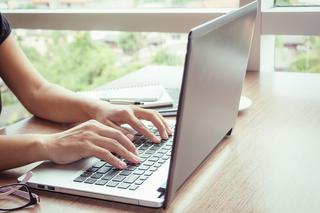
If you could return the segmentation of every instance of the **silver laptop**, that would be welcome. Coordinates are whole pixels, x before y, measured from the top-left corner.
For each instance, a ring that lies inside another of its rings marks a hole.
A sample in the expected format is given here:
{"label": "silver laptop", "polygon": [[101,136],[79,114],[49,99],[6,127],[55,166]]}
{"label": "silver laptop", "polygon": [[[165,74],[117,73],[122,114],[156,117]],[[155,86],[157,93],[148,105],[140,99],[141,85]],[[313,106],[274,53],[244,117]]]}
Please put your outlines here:
{"label": "silver laptop", "polygon": [[[188,44],[176,123],[172,123],[175,133],[170,139],[159,144],[153,144],[142,136],[137,136],[134,142],[140,153],[142,161],[141,165],[129,165],[126,170],[117,170],[107,163],[96,158],[89,158],[67,165],[57,165],[50,162],[44,162],[31,171],[35,174],[27,184],[32,188],[114,201],[150,207],[166,207],[173,199],[177,190],[205,159],[225,136],[231,134],[237,115],[242,86],[247,66],[256,13],[257,3],[253,2],[235,11],[196,27],[189,32]],[[153,132],[158,133],[154,127],[150,127]],[[17,180],[22,181],[23,176]]]}

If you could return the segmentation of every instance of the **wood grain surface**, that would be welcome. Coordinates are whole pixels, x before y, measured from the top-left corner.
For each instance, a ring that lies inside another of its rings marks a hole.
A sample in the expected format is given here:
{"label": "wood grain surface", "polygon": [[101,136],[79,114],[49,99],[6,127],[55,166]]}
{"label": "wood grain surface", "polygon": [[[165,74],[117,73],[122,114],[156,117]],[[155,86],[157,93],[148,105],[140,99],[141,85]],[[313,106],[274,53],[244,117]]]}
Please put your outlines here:
{"label": "wood grain surface", "polygon": [[[276,212],[320,212],[320,88],[320,75],[314,74],[280,73],[270,73],[248,72],[245,81],[243,94],[253,100],[253,105],[247,110],[239,114],[232,136],[224,139],[200,167],[195,172],[180,189],[172,205],[167,210],[146,208],[142,207],[106,201],[35,190],[41,197],[41,205],[21,212],[72,212],[76,213],[89,212],[180,212],[261,212],[265,213]],[[32,118],[1,130],[1,134],[11,134],[31,132],[38,132],[45,133],[58,131],[69,127]],[[33,164],[0,173],[0,185],[15,182],[17,177],[37,164]]]}

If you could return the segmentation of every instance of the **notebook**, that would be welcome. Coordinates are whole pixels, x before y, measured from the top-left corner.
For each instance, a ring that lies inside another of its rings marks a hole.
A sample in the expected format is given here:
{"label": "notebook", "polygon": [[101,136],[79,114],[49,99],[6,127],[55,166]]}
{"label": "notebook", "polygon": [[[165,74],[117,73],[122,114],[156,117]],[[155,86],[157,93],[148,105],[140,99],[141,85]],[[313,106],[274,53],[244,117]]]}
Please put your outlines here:
{"label": "notebook", "polygon": [[173,101],[169,94],[166,91],[162,85],[157,84],[155,85],[141,85],[126,87],[113,88],[104,90],[90,91],[78,92],[83,95],[88,96],[102,100],[107,101],[114,104],[126,105],[130,104],[137,105],[144,108],[151,108],[169,106],[173,106]]}

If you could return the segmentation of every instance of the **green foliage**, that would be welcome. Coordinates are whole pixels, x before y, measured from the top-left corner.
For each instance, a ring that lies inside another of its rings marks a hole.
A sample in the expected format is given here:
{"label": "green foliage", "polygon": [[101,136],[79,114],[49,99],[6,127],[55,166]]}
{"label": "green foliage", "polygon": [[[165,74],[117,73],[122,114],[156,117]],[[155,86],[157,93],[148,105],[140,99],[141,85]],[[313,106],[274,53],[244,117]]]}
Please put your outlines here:
{"label": "green foliage", "polygon": [[134,53],[144,46],[144,42],[145,38],[141,33],[129,33],[125,32],[120,35],[118,46],[127,54],[132,54]]}
{"label": "green foliage", "polygon": [[153,63],[156,64],[162,65],[177,66],[183,64],[183,59],[175,54],[170,52],[169,50],[165,49],[161,49],[155,54],[152,60]]}
{"label": "green foliage", "polygon": [[291,62],[290,69],[291,71],[300,72],[315,72],[319,73],[320,71],[320,38],[318,37],[308,37],[306,40],[306,46],[310,47],[312,49],[306,53],[302,53],[296,57],[292,63]]}
{"label": "green foliage", "polygon": [[102,78],[105,83],[117,77],[115,62],[117,58],[110,47],[104,43],[92,42],[89,33],[85,32],[80,32],[76,34],[74,40],[71,42],[68,41],[68,37],[63,34],[55,31],[46,42],[47,51],[43,56],[33,48],[23,48],[26,54],[40,73],[47,79],[52,82],[72,90],[86,90],[96,87]]}
{"label": "green foliage", "polygon": [[275,5],[278,6],[287,6],[292,4],[292,0],[275,0]]}

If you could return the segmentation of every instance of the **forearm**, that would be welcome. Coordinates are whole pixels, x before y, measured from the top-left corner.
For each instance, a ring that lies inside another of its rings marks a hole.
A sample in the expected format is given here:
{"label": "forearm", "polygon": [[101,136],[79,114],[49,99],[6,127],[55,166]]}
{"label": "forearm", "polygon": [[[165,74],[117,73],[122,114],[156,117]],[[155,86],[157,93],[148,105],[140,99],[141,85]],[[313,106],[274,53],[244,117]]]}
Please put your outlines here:
{"label": "forearm", "polygon": [[26,103],[26,106],[31,113],[39,117],[49,120],[57,122],[69,123],[78,122],[82,122],[93,118],[93,114],[95,110],[95,105],[97,104],[98,100],[88,98],[84,98],[76,93],[61,87],[57,85],[48,83],[47,85],[39,89],[35,95]]}
{"label": "forearm", "polygon": [[2,135],[0,137],[0,171],[7,169],[13,168],[28,164],[37,161],[46,160],[46,156],[45,151],[42,140],[41,135],[35,135],[28,134],[24,135],[16,135],[12,136]]}
{"label": "forearm", "polygon": [[37,116],[46,119],[58,122],[78,122],[87,120],[91,118],[91,114],[93,103],[80,97],[74,93],[68,90],[52,84],[45,80],[36,70],[21,50],[14,38],[11,35],[0,47],[0,73],[2,78],[13,92],[27,109],[28,111]]}

